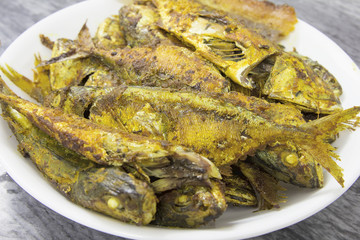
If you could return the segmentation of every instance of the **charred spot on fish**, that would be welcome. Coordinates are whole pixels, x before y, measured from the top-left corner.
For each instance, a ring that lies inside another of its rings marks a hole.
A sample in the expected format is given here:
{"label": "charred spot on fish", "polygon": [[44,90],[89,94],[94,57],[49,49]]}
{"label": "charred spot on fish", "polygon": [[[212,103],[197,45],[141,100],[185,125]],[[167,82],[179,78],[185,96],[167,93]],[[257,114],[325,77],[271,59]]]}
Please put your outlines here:
{"label": "charred spot on fish", "polygon": [[111,52],[111,56],[116,56],[118,53],[116,51],[112,51],[114,52]]}
{"label": "charred spot on fish", "polygon": [[297,78],[302,79],[306,79],[307,78],[307,74],[304,72],[299,70],[297,71],[296,72]]}
{"label": "charred spot on fish", "polygon": [[202,82],[197,82],[193,87],[192,85],[192,89],[193,89],[197,91],[201,91],[201,88]]}
{"label": "charred spot on fish", "polygon": [[90,113],[90,110],[92,106],[92,104],[89,104],[85,109],[83,115],[84,118],[89,119],[90,115],[91,111]]}
{"label": "charred spot on fish", "polygon": [[296,92],[295,96],[297,97],[301,95],[302,93],[302,91],[297,91],[299,92]]}
{"label": "charred spot on fish", "polygon": [[216,146],[217,148],[221,150],[226,148],[226,147],[228,143],[228,141],[224,139],[223,140],[219,140]]}
{"label": "charred spot on fish", "polygon": [[268,49],[271,47],[268,45],[261,45],[263,44],[259,45],[259,48],[262,49]]}
{"label": "charred spot on fish", "polygon": [[252,137],[246,133],[246,130],[243,130],[241,133],[241,138],[250,139],[252,139]]}
{"label": "charred spot on fish", "polygon": [[89,79],[94,73],[95,72],[93,72],[89,74],[84,77],[78,85],[79,86],[85,86],[85,85]]}
{"label": "charred spot on fish", "polygon": [[136,131],[132,131],[132,133],[137,134],[142,133],[142,130],[138,130]]}
{"label": "charred spot on fish", "polygon": [[239,47],[237,45],[234,41],[231,41],[218,38],[208,37],[209,38],[204,38],[203,43],[209,47],[214,53],[220,56],[226,61],[232,61],[237,62],[242,60],[245,59],[245,55],[242,49]]}
{"label": "charred spot on fish", "polygon": [[200,13],[199,11],[199,16],[202,18],[212,22],[215,23],[223,25],[229,25],[229,22],[224,15],[214,14],[210,12],[206,11],[201,11]]}
{"label": "charred spot on fish", "polygon": [[233,29],[229,27],[226,27],[225,30],[226,33],[230,33]]}

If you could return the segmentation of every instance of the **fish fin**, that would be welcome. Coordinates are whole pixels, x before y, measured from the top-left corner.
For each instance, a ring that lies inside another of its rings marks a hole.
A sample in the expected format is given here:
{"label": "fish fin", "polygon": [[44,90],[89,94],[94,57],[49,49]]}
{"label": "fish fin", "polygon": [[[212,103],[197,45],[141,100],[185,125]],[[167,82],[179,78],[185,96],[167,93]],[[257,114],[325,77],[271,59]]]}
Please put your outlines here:
{"label": "fish fin", "polygon": [[[0,93],[7,94],[5,95],[10,95],[14,96],[15,94],[6,84],[4,80],[2,78],[0,74]],[[0,68],[3,72],[2,67],[2,66],[0,66]]]}
{"label": "fish fin", "polygon": [[336,149],[327,142],[325,140],[332,136],[336,136],[340,131],[347,130],[353,130],[360,125],[360,117],[356,116],[360,113],[360,109],[359,105],[354,107],[350,108],[301,125],[300,129],[312,134],[313,139],[309,141],[309,139],[303,138],[298,138],[293,140],[297,143],[300,148],[304,150],[308,153],[312,155],[314,159],[324,167],[338,182],[344,188],[343,169],[337,165],[334,159],[339,160],[341,159],[335,152]]}
{"label": "fish fin", "polygon": [[241,161],[238,164],[240,170],[248,180],[253,186],[259,194],[261,198],[262,198],[269,204],[275,207],[282,203],[286,201],[286,197],[283,193],[286,189],[280,185],[276,179],[253,164],[247,162]]}
{"label": "fish fin", "polygon": [[[50,86],[49,80],[48,78],[44,79],[44,78],[39,76],[41,75],[43,70],[39,68],[39,71],[35,70],[33,70],[34,74],[34,81],[31,80],[23,75],[19,73],[14,69],[8,65],[6,63],[5,67],[0,65],[0,69],[8,79],[24,92],[34,99],[39,102],[42,102],[45,96],[46,95],[51,91]],[[35,63],[41,61],[39,57],[35,56]],[[15,95],[9,93],[11,92],[7,92],[8,95]],[[5,85],[4,82],[0,85]]]}
{"label": "fish fin", "polygon": [[317,162],[331,174],[342,187],[344,187],[343,170],[336,162],[334,159],[339,160],[340,160],[340,157],[335,152],[336,149],[331,145],[330,144],[323,141],[306,141],[308,142],[302,144],[300,148],[301,149],[305,151],[313,157]]}
{"label": "fish fin", "polygon": [[[8,79],[12,82],[18,87],[31,96],[31,92],[33,91],[34,86],[33,81],[32,81],[26,77],[20,74],[14,69],[8,65],[6,64],[5,63],[6,67],[0,65],[0,69]],[[4,93],[10,94],[9,93],[10,90],[12,94],[10,95],[14,95],[14,94],[6,85],[4,81],[5,80],[1,80],[1,89],[7,89]]]}
{"label": "fish fin", "polygon": [[351,108],[341,111],[335,113],[321,118],[304,124],[299,127],[305,130],[316,131],[319,139],[325,139],[330,137],[335,136],[340,132],[346,130],[355,130],[356,127],[360,126],[360,117],[356,117],[360,112],[360,106],[356,106]]}
{"label": "fish fin", "polygon": [[68,51],[56,57],[54,57],[46,61],[43,61],[35,67],[41,67],[55,63],[64,61],[76,59],[89,57],[95,47],[95,46],[91,37],[89,29],[85,23],[82,27],[78,34],[78,38],[75,46],[73,47]]}
{"label": "fish fin", "polygon": [[78,38],[77,36],[78,43],[81,48],[82,49],[87,51],[91,51],[91,49],[95,48],[95,46],[92,39],[89,28],[87,27],[86,22],[82,27],[78,34]]}

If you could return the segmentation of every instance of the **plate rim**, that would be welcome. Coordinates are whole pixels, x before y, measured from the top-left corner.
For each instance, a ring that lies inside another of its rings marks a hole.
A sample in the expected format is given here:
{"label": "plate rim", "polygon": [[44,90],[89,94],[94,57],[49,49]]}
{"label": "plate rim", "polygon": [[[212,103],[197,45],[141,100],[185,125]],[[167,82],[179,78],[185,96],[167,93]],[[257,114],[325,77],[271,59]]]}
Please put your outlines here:
{"label": "plate rim", "polygon": [[[98,219],[95,223],[86,221],[81,217],[68,216],[68,213],[64,213],[48,200],[38,196],[38,193],[32,191],[32,186],[29,186],[20,179],[16,172],[8,164],[1,154],[0,159],[2,164],[8,173],[20,187],[44,205],[61,215],[80,224],[102,232],[118,236],[142,239],[166,239],[164,237],[169,237],[168,233],[173,237],[174,234],[178,234],[179,239],[189,235],[198,235],[197,233],[203,234],[206,231],[210,231],[211,235],[208,239],[233,239],[246,238],[258,236],[287,227],[303,220],[319,212],[341,196],[357,179],[360,175],[360,170],[349,179],[347,181],[346,187],[331,194],[332,198],[315,211],[310,211],[296,218],[292,218],[291,221],[283,222],[279,223],[276,227],[268,227],[256,233],[252,232],[236,235],[232,234],[224,237],[224,232],[220,229],[213,228],[211,229],[204,228],[198,229],[176,229],[142,226],[140,227],[116,221],[125,227],[124,228],[130,229],[136,233],[128,232],[120,233],[111,229],[97,227],[96,224],[100,224],[102,220],[110,218],[94,212],[89,209],[82,213],[90,219],[93,214],[98,215]],[[69,6],[54,13],[41,20],[29,28],[24,32],[11,44],[7,48],[0,57],[0,63],[7,55],[8,49],[11,49],[16,42],[29,32],[45,23],[50,18],[54,18],[65,14],[70,9],[82,7],[82,5],[86,5],[95,3],[99,4],[104,1],[98,0],[88,0]],[[330,45],[342,54],[343,59],[355,66],[354,72],[356,72],[360,79],[360,70],[347,54],[333,41],[324,34],[309,24],[299,19],[299,22],[296,27],[305,27],[328,40]],[[162,231],[163,236],[159,238],[159,236],[144,236],[141,232],[140,234],[135,230],[147,229],[150,228]],[[109,0],[106,2],[119,3],[124,2],[120,0]],[[69,204],[64,203],[67,207],[72,208],[73,203],[67,200]],[[46,179],[42,177],[47,184],[51,186],[50,183],[46,181]],[[25,159],[26,162],[33,164],[30,161]],[[77,209],[82,207],[76,205]],[[18,152],[17,156],[22,157]],[[52,186],[51,188],[58,193]],[[4,76],[4,80],[8,79]],[[91,212],[91,214],[86,213]]]}

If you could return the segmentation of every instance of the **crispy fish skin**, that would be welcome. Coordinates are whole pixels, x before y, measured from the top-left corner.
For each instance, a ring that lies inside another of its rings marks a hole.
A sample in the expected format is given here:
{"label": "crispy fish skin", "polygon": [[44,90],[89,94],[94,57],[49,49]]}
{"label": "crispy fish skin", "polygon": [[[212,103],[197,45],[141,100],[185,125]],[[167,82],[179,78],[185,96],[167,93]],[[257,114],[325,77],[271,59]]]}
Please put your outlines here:
{"label": "crispy fish skin", "polygon": [[184,148],[165,141],[158,141],[99,125],[88,120],[74,115],[67,114],[57,109],[53,109],[42,107],[30,102],[17,97],[0,94],[1,101],[10,105],[24,115],[38,127],[65,146],[95,162],[100,164],[120,166],[126,163],[136,163],[145,168],[167,167],[169,171],[168,175],[175,177],[196,177],[199,179],[207,179],[211,177],[221,178],[217,168],[207,159]]}
{"label": "crispy fish skin", "polygon": [[[273,176],[278,180],[288,183],[303,187],[312,188],[323,187],[323,174],[322,167],[315,161],[314,157],[299,149],[296,146],[293,142],[288,141],[285,143],[277,143],[270,144],[263,150],[258,150],[253,158],[251,157],[252,161],[258,165],[264,170]],[[254,112],[260,116],[281,125],[300,126],[306,123],[301,112],[297,108],[287,105],[276,103],[272,103],[250,96],[245,96],[236,92],[230,92],[223,95],[233,104],[241,106],[249,110]]]}
{"label": "crispy fish skin", "polygon": [[[256,91],[270,99],[293,103],[302,110],[325,114],[331,113],[342,109],[339,98],[331,90],[328,83],[319,77],[304,60],[290,53],[286,52],[276,44],[236,22],[229,16],[217,9],[207,8],[198,2],[189,0],[169,1],[154,1],[160,16],[163,29],[172,33],[184,42],[192,46],[205,58],[212,62],[226,75],[237,84],[244,88]],[[277,59],[263,73],[266,77],[261,82],[253,76],[254,70],[262,67],[267,60],[273,58]]]}
{"label": "crispy fish skin", "polygon": [[138,4],[124,5],[119,11],[119,21],[123,29],[126,41],[128,45],[132,47],[141,46],[155,46],[159,44],[170,45],[182,45],[175,37],[171,36],[157,26],[157,21],[159,20],[159,16],[154,7],[149,2],[144,4]]}
{"label": "crispy fish skin", "polygon": [[[229,81],[223,77],[216,69],[196,54],[185,48],[176,46],[165,45],[161,45],[154,48],[146,47],[118,50],[110,52],[103,51],[100,49],[94,49],[93,54],[100,57],[103,61],[116,69],[124,80],[123,83],[130,85],[138,85],[167,88],[172,87],[178,89],[191,89],[215,92],[221,92],[228,91],[230,86]],[[175,64],[168,64],[172,62]]]}
{"label": "crispy fish skin", "polygon": [[267,98],[295,104],[300,110],[322,114],[328,114],[342,110],[342,108],[338,93],[338,87],[334,94],[335,83],[327,82],[319,77],[323,74],[325,70],[316,72],[305,61],[301,58],[291,53],[286,53],[284,52],[275,58],[276,60],[269,77],[264,86],[261,92],[268,97]]}
{"label": "crispy fish skin", "polygon": [[[111,70],[100,62],[95,59],[82,57],[81,58],[71,59],[64,61],[56,62],[50,65],[49,64],[50,70],[50,82],[51,90],[59,89],[70,86],[85,85],[94,85],[94,83],[98,86],[116,86],[121,84],[122,79],[118,76],[116,72]],[[75,49],[76,41],[68,39],[64,39],[60,38],[55,41],[54,47],[52,50],[52,58],[56,58],[60,57],[69,53],[75,53]]]}
{"label": "crispy fish skin", "polygon": [[271,42],[252,31],[236,23],[222,12],[217,11],[213,9],[208,9],[203,5],[194,1],[174,1],[170,0],[168,1],[154,1],[161,18],[161,27],[165,30],[173,34],[186,43],[192,46],[205,58],[213,63],[232,80],[240,85],[250,89],[255,87],[254,83],[247,78],[248,73],[258,64],[266,58],[279,52],[279,48]]}
{"label": "crispy fish skin", "polygon": [[[253,23],[257,23],[254,28],[262,28],[261,25],[267,26],[265,27],[277,31],[273,33],[272,40],[278,40],[278,39],[286,36],[293,31],[298,20],[294,8],[285,4],[283,5],[276,5],[268,1],[250,0],[196,0],[199,2],[207,6],[230,13],[231,17],[238,18],[253,22]],[[263,32],[262,29],[258,31]],[[261,24],[260,26],[257,24]]]}
{"label": "crispy fish skin", "polygon": [[285,196],[280,193],[286,189],[281,186],[277,184],[277,180],[271,175],[266,173],[260,169],[255,165],[247,161],[241,161],[236,164],[244,175],[254,186],[259,192],[266,202],[265,206],[259,206],[260,210],[265,209],[266,203],[271,209],[274,205],[275,207],[279,205],[279,203],[285,202]]}
{"label": "crispy fish skin", "polygon": [[[159,123],[163,132],[158,132],[174,143],[180,143],[209,158],[219,167],[235,163],[239,159],[243,159],[248,155],[252,155],[258,150],[262,150],[268,145],[276,142],[283,143],[290,141],[301,151],[305,151],[309,154],[337,179],[339,183],[343,185],[342,170],[331,157],[339,159],[331,145],[323,140],[338,133],[338,132],[358,126],[358,117],[359,107],[354,107],[299,126],[280,125],[256,112],[254,112],[239,105],[234,105],[227,99],[205,93],[183,92],[175,90],[138,87],[128,87],[125,91],[113,92],[107,96],[108,100],[103,97],[102,101],[110,104],[95,104],[99,115],[119,119],[130,132],[135,130],[139,132],[146,131],[146,127],[136,115],[140,113],[144,116],[148,114],[156,114],[159,118]],[[127,125],[130,119],[132,124]]]}
{"label": "crispy fish skin", "polygon": [[330,73],[326,68],[316,61],[315,61],[308,57],[301,55],[295,51],[291,52],[290,53],[290,54],[302,60],[305,64],[309,66],[318,77],[326,83],[327,88],[329,88],[335,95],[335,96],[339,97],[343,94],[342,88],[340,84],[335,77],[335,76]]}
{"label": "crispy fish skin", "polygon": [[72,151],[61,146],[58,142],[51,138],[35,126],[24,116],[10,107],[2,105],[3,115],[19,142],[19,149],[25,156],[29,156],[36,166],[47,179],[64,195],[73,202],[83,207],[88,208],[126,222],[142,225],[149,224],[154,218],[156,210],[157,199],[151,187],[145,182],[136,179],[119,168],[113,167],[106,168],[98,166]]}
{"label": "crispy fish skin", "polygon": [[97,46],[101,48],[110,50],[113,49],[122,48],[126,46],[127,44],[124,34],[122,26],[118,20],[119,16],[113,16],[106,18],[98,27],[94,37],[94,41]]}
{"label": "crispy fish skin", "polygon": [[[161,45],[154,47],[139,47],[108,50],[97,48],[92,41],[88,28],[85,24],[79,33],[78,39],[79,43],[72,46],[70,51],[64,52],[58,56],[42,63],[40,66],[58,64],[62,64],[70,59],[78,60],[88,57],[89,61],[93,58],[97,58],[103,67],[107,67],[116,72],[116,77],[121,79],[121,83],[129,85],[139,85],[159,87],[173,87],[179,89],[200,90],[214,92],[225,92],[230,90],[230,83],[228,79],[224,78],[218,70],[211,64],[205,61],[202,57],[186,48],[172,45]],[[172,62],[175,64],[168,64]]]}
{"label": "crispy fish skin", "polygon": [[[164,226],[187,227],[197,227],[217,218],[226,210],[227,205],[221,183],[205,181],[197,176],[188,178],[178,179],[175,172],[160,179],[149,185],[147,180],[143,181],[137,179],[131,174],[125,172],[120,168],[99,166],[63,146],[36,127],[23,115],[12,108],[11,113],[12,118],[21,123],[21,126],[26,126],[21,129],[12,121],[13,130],[19,140],[23,154],[29,155],[40,170],[59,190],[72,201],[80,205],[116,218],[122,221],[143,225],[150,223],[155,217],[157,198],[154,194],[153,188],[161,198],[156,216],[155,223]],[[174,206],[174,212],[168,210],[168,206]],[[174,202],[173,194],[178,201]],[[181,221],[186,217],[186,223]],[[177,206],[181,201],[182,207]],[[130,166],[124,166],[127,170]],[[158,178],[160,174],[155,174]],[[183,219],[178,219],[179,215]]]}

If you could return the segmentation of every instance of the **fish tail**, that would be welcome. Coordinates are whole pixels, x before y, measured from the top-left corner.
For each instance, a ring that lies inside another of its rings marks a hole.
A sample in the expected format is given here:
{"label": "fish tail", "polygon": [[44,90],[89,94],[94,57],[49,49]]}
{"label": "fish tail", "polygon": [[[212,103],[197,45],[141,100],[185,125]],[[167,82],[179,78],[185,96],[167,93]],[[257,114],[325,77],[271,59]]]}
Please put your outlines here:
{"label": "fish tail", "polygon": [[319,140],[322,139],[330,138],[337,135],[340,131],[349,130],[354,131],[356,127],[360,126],[360,117],[356,116],[360,113],[360,106],[356,106],[351,108],[350,108],[321,118],[307,123],[302,125],[301,124],[301,128],[305,130],[314,132]]}
{"label": "fish tail", "polygon": [[360,111],[360,107],[356,106],[351,108],[335,113],[313,121],[304,124],[300,126],[300,134],[291,139],[298,145],[299,149],[305,151],[309,154],[329,172],[337,181],[344,188],[343,169],[339,166],[338,166],[335,160],[340,160],[340,157],[335,152],[336,149],[327,141],[327,139],[338,135],[338,133],[345,130],[353,130],[360,125],[360,118],[357,116]]}
{"label": "fish tail", "polygon": [[[2,93],[6,95],[15,95],[15,93],[7,86],[5,82],[0,75],[0,93]],[[2,70],[1,67],[0,65],[0,69]]]}

